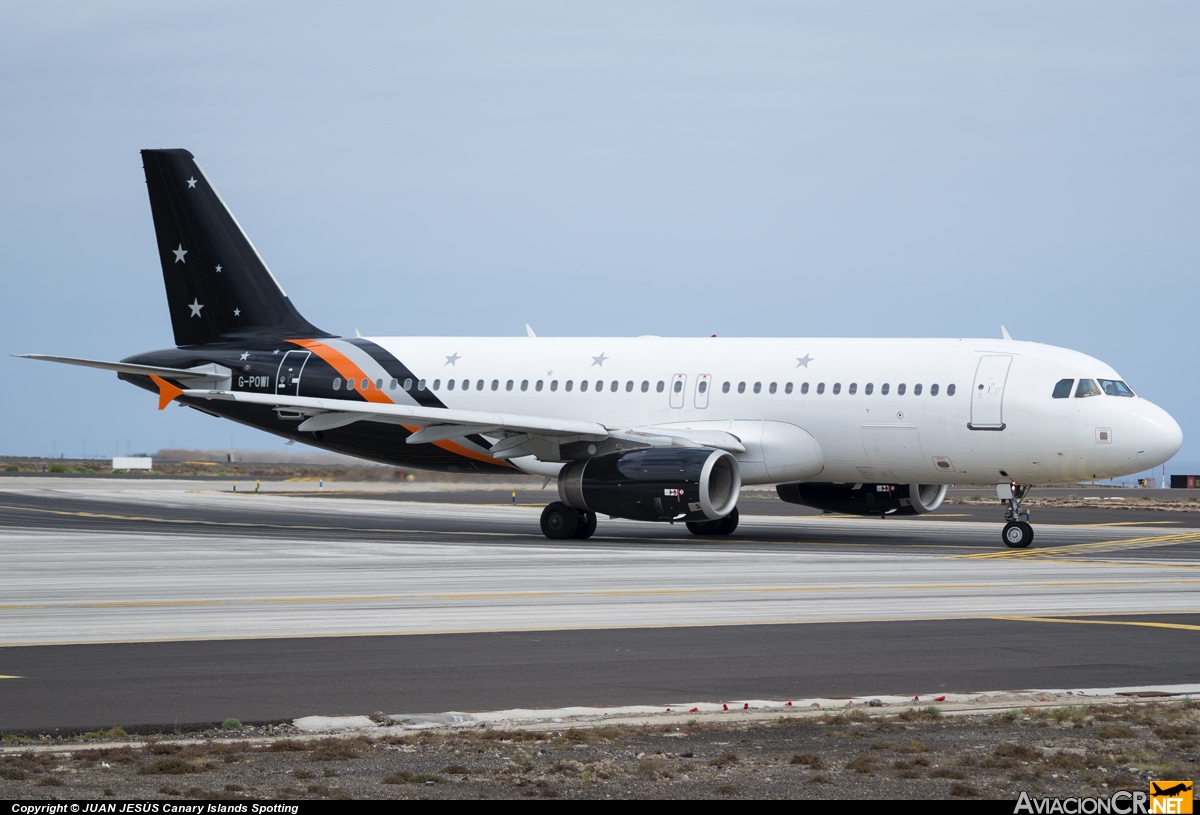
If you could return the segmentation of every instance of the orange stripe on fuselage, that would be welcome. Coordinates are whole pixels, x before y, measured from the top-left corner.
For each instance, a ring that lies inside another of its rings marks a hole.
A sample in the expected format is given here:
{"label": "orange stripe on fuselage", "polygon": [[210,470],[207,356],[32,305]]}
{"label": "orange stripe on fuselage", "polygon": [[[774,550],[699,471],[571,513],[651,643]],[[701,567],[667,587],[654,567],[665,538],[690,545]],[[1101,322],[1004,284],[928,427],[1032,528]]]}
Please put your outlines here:
{"label": "orange stripe on fuselage", "polygon": [[[370,379],[365,372],[342,353],[322,342],[315,340],[296,339],[291,342],[315,353],[348,380],[353,379],[357,380]],[[498,466],[510,467],[509,462],[493,459],[488,455],[468,448],[449,440],[432,442],[437,447],[460,456]],[[380,391],[373,389],[357,390],[367,401],[385,404],[395,404],[392,400]],[[419,426],[405,426],[410,433],[419,430]]]}

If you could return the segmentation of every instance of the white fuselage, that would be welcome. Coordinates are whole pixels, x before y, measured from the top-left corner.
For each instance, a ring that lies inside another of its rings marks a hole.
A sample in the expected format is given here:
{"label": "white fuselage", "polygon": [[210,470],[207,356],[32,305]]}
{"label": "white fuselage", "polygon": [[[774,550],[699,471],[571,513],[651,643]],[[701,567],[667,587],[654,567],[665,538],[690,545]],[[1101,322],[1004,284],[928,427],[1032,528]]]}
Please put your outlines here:
{"label": "white fuselage", "polygon": [[[823,466],[806,480],[828,482],[965,483],[1055,483],[1107,478],[1139,472],[1166,462],[1180,447],[1183,433],[1167,413],[1143,398],[1108,395],[1052,397],[1056,384],[1063,380],[1121,380],[1104,362],[1070,350],[1023,341],[976,339],[545,338],[397,337],[372,339],[425,380],[411,386],[431,389],[448,408],[588,420],[614,427],[667,425],[721,428],[723,423],[779,422],[802,428],[818,442]],[[773,483],[779,479],[750,467],[744,483]]]}

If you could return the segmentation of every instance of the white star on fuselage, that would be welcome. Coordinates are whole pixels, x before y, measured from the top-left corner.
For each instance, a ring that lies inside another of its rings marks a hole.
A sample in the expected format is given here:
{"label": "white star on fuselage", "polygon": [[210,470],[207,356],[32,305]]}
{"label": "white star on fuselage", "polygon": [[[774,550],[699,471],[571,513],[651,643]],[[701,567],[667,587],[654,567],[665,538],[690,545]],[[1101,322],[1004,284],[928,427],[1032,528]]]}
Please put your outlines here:
{"label": "white star on fuselage", "polygon": [[193,176],[187,180],[188,188],[191,189],[195,188],[196,184],[196,180]]}
{"label": "white star on fuselage", "polygon": [[281,352],[280,351],[279,349],[275,349],[272,353],[274,354],[272,355],[277,355]]}
{"label": "white star on fuselage", "polygon": [[183,249],[181,242],[178,248],[172,251],[175,255],[175,262],[177,263],[182,262],[186,263],[185,256],[188,252],[188,250]]}
{"label": "white star on fuselage", "polygon": [[232,314],[236,317],[240,316],[240,309],[235,308]]}
{"label": "white star on fuselage", "polygon": [[204,306],[198,302],[198,298],[194,298],[193,303],[188,306],[192,312],[190,317],[199,317],[201,310]]}
{"label": "white star on fuselage", "polygon": [[609,358],[603,353],[602,354],[593,358],[593,367],[598,366],[602,367],[604,362]]}
{"label": "white star on fuselage", "polygon": [[457,361],[462,357],[455,352],[451,355],[445,357],[446,361],[444,365],[454,366]]}
{"label": "white star on fuselage", "polygon": [[243,361],[249,360],[248,359],[250,355],[250,352],[245,352],[240,355],[240,360]]}
{"label": "white star on fuselage", "polygon": [[807,368],[809,363],[812,359],[807,353],[805,356],[797,359],[798,363],[796,368],[803,367]]}
{"label": "white star on fuselage", "polygon": [[216,273],[221,273],[222,269],[222,265],[218,265],[214,268]]}

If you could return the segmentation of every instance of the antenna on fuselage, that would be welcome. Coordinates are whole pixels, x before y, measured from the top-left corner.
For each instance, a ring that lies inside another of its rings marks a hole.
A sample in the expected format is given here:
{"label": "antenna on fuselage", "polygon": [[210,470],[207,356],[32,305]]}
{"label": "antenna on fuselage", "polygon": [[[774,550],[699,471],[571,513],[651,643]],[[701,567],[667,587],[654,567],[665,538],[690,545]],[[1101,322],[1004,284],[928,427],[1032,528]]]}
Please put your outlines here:
{"label": "antenna on fuselage", "polygon": [[1004,325],[1002,323],[1001,328],[1002,339],[1009,341],[1013,339]]}

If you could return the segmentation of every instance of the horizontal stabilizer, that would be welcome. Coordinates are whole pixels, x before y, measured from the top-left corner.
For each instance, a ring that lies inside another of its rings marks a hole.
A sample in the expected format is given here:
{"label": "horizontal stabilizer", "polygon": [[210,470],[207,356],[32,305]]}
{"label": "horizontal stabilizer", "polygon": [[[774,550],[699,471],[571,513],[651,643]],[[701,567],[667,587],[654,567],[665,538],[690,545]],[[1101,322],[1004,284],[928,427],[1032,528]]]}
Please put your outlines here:
{"label": "horizontal stabilizer", "polygon": [[37,354],[16,355],[17,357],[79,366],[130,374],[178,379],[206,379],[211,380],[228,379],[232,372],[223,366],[209,365],[191,369],[183,369],[115,362]]}

